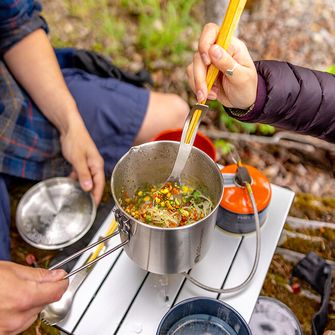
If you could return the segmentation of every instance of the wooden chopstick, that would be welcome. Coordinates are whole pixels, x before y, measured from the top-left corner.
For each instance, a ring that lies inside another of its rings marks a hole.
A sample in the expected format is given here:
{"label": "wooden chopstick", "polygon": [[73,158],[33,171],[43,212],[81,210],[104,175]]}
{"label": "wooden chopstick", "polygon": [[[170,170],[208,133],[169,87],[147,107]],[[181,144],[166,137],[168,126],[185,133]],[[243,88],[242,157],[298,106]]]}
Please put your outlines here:
{"label": "wooden chopstick", "polygon": [[[85,263],[87,264],[88,263],[92,261],[98,257],[101,251],[105,245],[105,244],[103,241],[102,243],[98,245],[94,251],[92,253]],[[110,226],[109,227],[107,232],[105,233],[104,237],[106,237],[110,235],[115,231],[118,226],[114,218]]]}
{"label": "wooden chopstick", "polygon": [[[228,49],[230,42],[244,8],[247,0],[230,0],[226,13],[225,17],[219,31],[218,37],[216,43],[222,47],[226,50]],[[193,134],[202,112],[201,110],[197,110],[193,115],[187,132],[186,139],[186,144],[190,143]],[[219,71],[212,63],[208,69],[206,80],[208,92],[210,91],[218,75]],[[205,104],[207,100],[205,100],[200,103]]]}

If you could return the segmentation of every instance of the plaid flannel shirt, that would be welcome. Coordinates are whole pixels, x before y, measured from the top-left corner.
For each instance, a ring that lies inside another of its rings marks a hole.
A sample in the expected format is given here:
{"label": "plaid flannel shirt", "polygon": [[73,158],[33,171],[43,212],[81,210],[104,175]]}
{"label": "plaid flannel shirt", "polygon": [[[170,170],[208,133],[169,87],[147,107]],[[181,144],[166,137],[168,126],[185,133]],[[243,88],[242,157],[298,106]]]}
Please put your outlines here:
{"label": "plaid flannel shirt", "polygon": [[2,59],[2,55],[14,45],[33,31],[41,28],[48,31],[47,24],[39,14],[41,10],[40,4],[32,0],[1,0],[0,5],[0,118],[0,173],[5,173],[11,175],[35,180],[39,180],[53,176],[66,174],[70,171],[70,167],[61,156],[58,131],[41,113],[21,87],[15,81]]}

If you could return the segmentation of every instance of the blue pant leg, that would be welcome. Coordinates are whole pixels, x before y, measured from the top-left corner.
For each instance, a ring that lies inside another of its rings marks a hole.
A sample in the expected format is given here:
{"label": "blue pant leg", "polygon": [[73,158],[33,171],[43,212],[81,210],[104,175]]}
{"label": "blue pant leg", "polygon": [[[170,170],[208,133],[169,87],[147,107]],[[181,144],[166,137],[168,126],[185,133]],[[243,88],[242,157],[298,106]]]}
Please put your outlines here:
{"label": "blue pant leg", "polygon": [[89,74],[81,70],[68,68],[70,69],[63,69],[63,74],[68,87],[76,102],[81,115],[89,132],[105,162],[105,171],[107,175],[110,175],[115,164],[129,149],[133,144],[137,134],[140,129],[146,113],[149,100],[149,91],[132,85],[113,78],[103,78]]}
{"label": "blue pant leg", "polygon": [[10,226],[10,211],[9,198],[7,188],[3,177],[0,174],[0,260],[10,260],[10,232],[9,234]]}

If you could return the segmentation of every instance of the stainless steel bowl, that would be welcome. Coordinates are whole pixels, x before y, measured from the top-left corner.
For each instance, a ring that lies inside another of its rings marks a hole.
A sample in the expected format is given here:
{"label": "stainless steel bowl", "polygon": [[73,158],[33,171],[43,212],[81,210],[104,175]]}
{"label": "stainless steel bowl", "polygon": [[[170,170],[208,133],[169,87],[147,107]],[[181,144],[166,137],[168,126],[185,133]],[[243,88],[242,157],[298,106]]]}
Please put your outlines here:
{"label": "stainless steel bowl", "polygon": [[95,202],[91,194],[83,191],[78,182],[66,177],[56,177],[41,182],[35,185],[24,194],[19,203],[16,214],[16,226],[22,238],[29,244],[37,248],[50,250],[62,248],[72,244],[84,236],[93,224],[96,214],[96,207]]}

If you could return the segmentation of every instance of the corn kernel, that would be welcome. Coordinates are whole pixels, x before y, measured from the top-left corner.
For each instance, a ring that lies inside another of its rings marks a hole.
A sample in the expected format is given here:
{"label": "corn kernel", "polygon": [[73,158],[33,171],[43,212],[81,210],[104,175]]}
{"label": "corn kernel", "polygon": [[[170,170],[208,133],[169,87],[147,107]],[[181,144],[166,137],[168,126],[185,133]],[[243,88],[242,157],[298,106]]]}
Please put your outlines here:
{"label": "corn kernel", "polygon": [[188,186],[184,185],[182,187],[182,191],[185,193],[187,193],[189,189]]}

